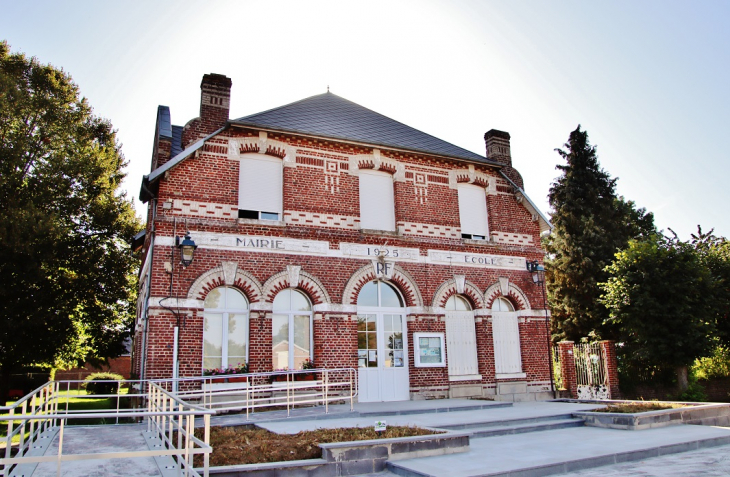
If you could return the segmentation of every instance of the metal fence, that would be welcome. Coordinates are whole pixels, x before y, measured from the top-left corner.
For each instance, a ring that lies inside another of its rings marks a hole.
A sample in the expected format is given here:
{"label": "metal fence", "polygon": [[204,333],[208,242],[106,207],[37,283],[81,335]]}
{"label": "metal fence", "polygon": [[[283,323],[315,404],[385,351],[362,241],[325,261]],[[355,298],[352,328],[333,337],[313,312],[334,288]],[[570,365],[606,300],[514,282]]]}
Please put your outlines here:
{"label": "metal fence", "polygon": [[[7,435],[4,440],[6,445],[4,456],[0,460],[2,475],[6,477],[23,466],[34,466],[43,462],[56,462],[58,476],[63,462],[82,460],[169,456],[173,460],[179,475],[200,477],[200,473],[193,468],[193,455],[204,454],[203,475],[208,476],[208,459],[212,449],[209,444],[210,417],[214,411],[186,403],[154,382],[136,382],[147,387],[144,393],[120,394],[119,389],[116,394],[93,395],[89,398],[111,398],[117,402],[116,409],[103,409],[92,412],[68,410],[69,393],[60,390],[71,387],[72,382],[51,382],[38,388],[12,405],[0,407],[0,419],[7,422]],[[149,437],[163,444],[154,449],[137,451],[96,453],[88,454],[63,454],[64,435],[68,421],[85,419],[123,421],[138,421],[147,420]],[[119,405],[122,398],[142,398],[146,403],[146,408],[136,409],[125,409]],[[203,439],[196,438],[193,433],[194,421],[198,417],[203,419]],[[45,455],[48,445],[58,437],[58,451],[56,455]],[[12,440],[17,436],[18,442],[17,448],[12,445]]]}
{"label": "metal fence", "polygon": [[[81,387],[85,381],[77,380],[49,382],[33,391],[10,406],[0,407],[0,422],[7,422],[6,448],[0,462],[3,477],[7,477],[21,466],[34,466],[42,462],[56,462],[59,475],[62,463],[75,460],[152,457],[170,457],[179,475],[193,476],[208,475],[209,454],[212,450],[209,444],[211,415],[224,411],[245,412],[247,421],[253,412],[269,409],[286,409],[288,416],[293,408],[300,406],[322,406],[326,414],[333,403],[348,403],[353,411],[358,386],[356,368],[293,370],[276,372],[194,377],[167,380],[127,381],[94,381],[108,384],[112,392],[108,394],[77,394],[72,391]],[[137,451],[89,454],[63,454],[64,436],[67,426],[72,423],[86,424],[91,420],[96,424],[115,424],[147,421],[147,443],[155,441],[154,449]],[[112,408],[92,411],[70,409],[69,401],[71,397],[82,399],[111,398]],[[48,445],[58,437],[58,454],[45,456]],[[203,419],[202,438],[194,436],[195,418]],[[195,454],[203,454],[204,466],[197,470],[192,466]],[[17,446],[12,445],[13,438],[19,441]]]}
{"label": "metal fence", "polygon": [[349,403],[350,410],[354,410],[354,401],[357,394],[357,370],[350,368],[332,369],[292,370],[275,372],[183,378],[176,380],[178,389],[177,396],[186,401],[196,403],[203,407],[220,411],[245,411],[247,420],[251,413],[269,408],[285,408],[288,416],[292,409],[298,406],[323,406],[325,414],[329,412],[329,404],[334,403]]}

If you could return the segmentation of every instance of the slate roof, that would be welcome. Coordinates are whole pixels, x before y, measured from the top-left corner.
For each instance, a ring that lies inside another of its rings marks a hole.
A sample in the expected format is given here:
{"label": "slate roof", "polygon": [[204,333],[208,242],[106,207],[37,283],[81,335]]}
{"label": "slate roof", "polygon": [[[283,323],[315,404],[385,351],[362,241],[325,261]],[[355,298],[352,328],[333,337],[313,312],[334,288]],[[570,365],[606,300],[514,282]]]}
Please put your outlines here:
{"label": "slate roof", "polygon": [[463,159],[488,164],[501,165],[478,154],[459,147],[399,122],[331,93],[327,92],[279,107],[233,120],[229,123],[235,124],[317,136],[396,148]]}
{"label": "slate roof", "polygon": [[171,157],[175,157],[182,152],[182,142],[183,126],[178,126],[172,125],[171,128],[172,137],[171,146]]}

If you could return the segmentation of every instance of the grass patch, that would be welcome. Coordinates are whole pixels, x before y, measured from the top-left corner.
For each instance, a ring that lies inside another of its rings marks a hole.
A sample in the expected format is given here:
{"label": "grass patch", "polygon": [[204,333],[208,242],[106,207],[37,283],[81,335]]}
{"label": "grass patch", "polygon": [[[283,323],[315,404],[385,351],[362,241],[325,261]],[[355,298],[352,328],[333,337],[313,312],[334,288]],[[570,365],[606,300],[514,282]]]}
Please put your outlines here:
{"label": "grass patch", "polygon": [[621,403],[608,405],[604,408],[594,410],[591,412],[620,413],[636,413],[681,408],[686,406],[679,404],[672,404],[656,402],[644,402],[642,403]]}
{"label": "grass patch", "polygon": [[[322,451],[317,445],[323,443],[343,442],[385,438],[407,437],[436,434],[440,432],[415,427],[399,426],[389,426],[385,432],[376,433],[372,427],[362,428],[318,429],[314,431],[303,431],[296,434],[277,434],[263,429],[243,427],[210,427],[210,443],[213,448],[210,458],[210,466],[220,466],[274,462],[321,458]],[[203,455],[195,455],[194,466],[203,466]],[[196,436],[202,438],[203,429],[195,429]]]}
{"label": "grass patch", "polygon": [[[59,413],[63,413],[67,409],[70,411],[89,411],[116,410],[117,404],[117,398],[105,398],[89,397],[85,390],[71,390],[59,392],[58,409]],[[87,425],[110,424],[116,423],[116,419],[112,418],[101,418],[97,419],[67,419],[67,425]],[[8,427],[8,421],[2,419],[9,414],[0,414],[0,439],[4,439],[7,435]],[[120,409],[125,409],[130,408],[131,403],[131,399],[126,397],[120,397],[119,404]],[[20,439],[19,434],[12,438],[12,443],[18,443]],[[121,394],[127,394],[128,390],[122,387]],[[5,443],[3,440],[0,444],[0,448],[5,448]],[[8,407],[17,401],[8,401]],[[16,414],[22,413],[22,408],[18,408]],[[129,421],[127,419],[119,419],[120,423]],[[30,412],[30,405],[27,410]]]}

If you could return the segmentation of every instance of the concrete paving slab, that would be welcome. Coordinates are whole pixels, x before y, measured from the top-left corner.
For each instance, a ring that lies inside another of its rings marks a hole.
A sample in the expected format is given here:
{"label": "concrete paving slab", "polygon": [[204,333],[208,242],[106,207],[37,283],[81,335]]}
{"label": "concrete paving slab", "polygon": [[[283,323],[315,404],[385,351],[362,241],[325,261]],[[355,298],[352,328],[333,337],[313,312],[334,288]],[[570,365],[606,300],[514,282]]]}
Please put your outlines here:
{"label": "concrete paving slab", "polygon": [[[144,451],[149,450],[141,432],[146,431],[146,425],[109,425],[105,426],[67,426],[64,430],[63,455],[134,451]],[[142,458],[98,459],[63,462],[60,475],[64,477],[118,477],[141,476],[160,476],[160,472],[153,458]],[[39,463],[32,477],[55,477],[57,473],[57,463]],[[44,455],[49,456],[58,455],[58,435],[55,440],[49,447]]]}
{"label": "concrete paving slab", "polygon": [[473,410],[460,410],[456,408],[451,412],[443,412],[418,414],[384,415],[382,419],[376,414],[365,416],[338,418],[323,420],[312,420],[258,421],[256,425],[277,433],[294,434],[303,430],[314,430],[320,428],[363,427],[373,426],[376,420],[385,420],[388,425],[404,425],[424,427],[432,427],[455,426],[471,424],[478,422],[498,422],[519,419],[536,419],[552,416],[569,414],[580,410],[595,409],[597,405],[557,402],[526,402],[524,403],[513,403],[514,406]]}
{"label": "concrete paving slab", "polygon": [[621,461],[621,455],[626,453],[647,451],[643,458],[690,449],[698,450],[698,441],[707,441],[708,445],[719,442],[727,444],[730,440],[730,429],[684,425],[674,427],[631,431],[585,427],[541,432],[529,434],[471,439],[471,451],[457,455],[405,460],[396,462],[397,466],[428,476],[468,477],[506,474],[513,475],[549,475],[557,473],[554,468],[549,472],[544,468],[565,463],[563,472],[581,470],[581,466],[592,467],[603,464],[613,464]]}
{"label": "concrete paving slab", "polygon": [[[628,463],[605,466],[598,468],[562,474],[565,477],[678,477],[693,476],[714,477],[725,477],[730,476],[730,446],[721,446],[714,448],[645,459]],[[386,477],[387,473],[381,476]]]}

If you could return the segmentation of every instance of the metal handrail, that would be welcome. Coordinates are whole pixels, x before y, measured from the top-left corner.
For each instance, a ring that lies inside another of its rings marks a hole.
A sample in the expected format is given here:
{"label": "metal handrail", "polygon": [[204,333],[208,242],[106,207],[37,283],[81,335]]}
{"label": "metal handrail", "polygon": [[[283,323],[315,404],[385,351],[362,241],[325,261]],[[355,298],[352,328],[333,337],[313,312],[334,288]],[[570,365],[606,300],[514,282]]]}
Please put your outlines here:
{"label": "metal handrail", "polygon": [[[51,382],[39,388],[12,406],[7,406],[9,416],[0,418],[8,421],[5,457],[0,460],[3,467],[2,476],[8,476],[15,465],[25,463],[56,462],[60,474],[61,462],[87,459],[168,456],[177,461],[178,467],[186,475],[200,476],[193,466],[193,457],[197,454],[204,454],[203,475],[208,476],[209,456],[212,449],[209,444],[210,417],[215,411],[187,403],[155,383],[147,381],[147,393],[134,395],[145,397],[147,402],[146,410],[115,409],[92,412],[59,410],[59,400],[65,396],[59,393],[60,382]],[[116,418],[118,423],[119,417],[138,419],[147,418],[148,432],[166,445],[159,449],[141,451],[63,455],[64,430],[67,419],[102,418]],[[51,433],[59,435],[58,455],[54,456],[32,456],[28,454],[40,437]],[[195,417],[202,417],[204,422],[204,435],[202,440],[193,435]],[[12,438],[20,433],[17,456],[11,458]],[[93,398],[120,396],[114,395],[92,395]],[[177,436],[177,447],[171,437],[174,432]],[[23,413],[14,413],[19,407]],[[15,428],[15,422],[21,423]]]}
{"label": "metal handrail", "polygon": [[[329,403],[336,401],[350,400],[350,411],[354,410],[354,401],[357,394],[357,370],[352,368],[319,369],[278,371],[259,373],[234,374],[181,378],[175,380],[178,384],[177,394],[182,400],[201,402],[204,407],[221,411],[246,411],[247,421],[251,412],[261,408],[286,406],[288,416],[295,405],[323,405],[325,413],[329,413]],[[215,389],[215,382],[232,379],[246,379],[245,383],[226,383],[225,387]],[[295,376],[313,375],[315,379],[308,381],[296,381]]]}

